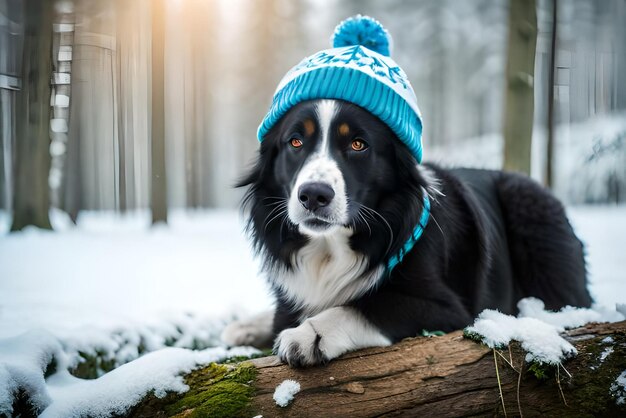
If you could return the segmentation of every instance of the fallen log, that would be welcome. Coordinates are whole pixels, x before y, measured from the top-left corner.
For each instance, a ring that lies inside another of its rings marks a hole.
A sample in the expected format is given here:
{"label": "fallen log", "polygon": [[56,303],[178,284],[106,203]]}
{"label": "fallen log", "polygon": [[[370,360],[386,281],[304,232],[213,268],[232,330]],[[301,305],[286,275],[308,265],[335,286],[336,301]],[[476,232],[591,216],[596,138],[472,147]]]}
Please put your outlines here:
{"label": "fallen log", "polygon": [[[273,356],[227,365],[213,365],[194,371],[185,377],[191,391],[181,395],[172,394],[160,399],[151,395],[130,412],[132,417],[177,416],[316,417],[433,416],[614,416],[626,416],[625,388],[617,384],[617,379],[626,369],[626,321],[609,324],[594,324],[568,331],[563,334],[578,350],[578,355],[558,367],[525,364],[525,354],[518,344],[497,351],[468,339],[459,331],[439,337],[408,339],[389,347],[366,349],[347,354],[323,366],[306,369],[295,369],[282,364]],[[300,382],[301,390],[287,407],[279,407],[273,399],[274,390],[285,378]]]}

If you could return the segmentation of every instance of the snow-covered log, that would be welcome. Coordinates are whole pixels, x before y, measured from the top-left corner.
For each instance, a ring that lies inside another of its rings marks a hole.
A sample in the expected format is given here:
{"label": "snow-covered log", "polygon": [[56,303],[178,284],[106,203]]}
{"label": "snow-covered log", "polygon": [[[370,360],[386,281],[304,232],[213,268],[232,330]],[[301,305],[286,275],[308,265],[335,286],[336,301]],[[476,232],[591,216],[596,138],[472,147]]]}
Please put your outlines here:
{"label": "snow-covered log", "polygon": [[[461,331],[438,337],[408,339],[389,347],[367,349],[350,353],[323,366],[306,369],[294,369],[282,364],[273,356],[227,365],[213,365],[193,372],[185,377],[190,390],[181,396],[172,394],[161,399],[151,396],[131,411],[131,416],[257,416],[271,417],[436,416],[496,415],[501,416],[626,416],[626,321],[616,323],[592,324],[565,332],[563,336],[576,347],[578,354],[558,367],[525,363],[525,354],[518,344],[494,350],[464,337]],[[300,390],[292,392],[294,399],[285,407],[278,406],[274,398],[275,389],[288,378],[300,384]]]}

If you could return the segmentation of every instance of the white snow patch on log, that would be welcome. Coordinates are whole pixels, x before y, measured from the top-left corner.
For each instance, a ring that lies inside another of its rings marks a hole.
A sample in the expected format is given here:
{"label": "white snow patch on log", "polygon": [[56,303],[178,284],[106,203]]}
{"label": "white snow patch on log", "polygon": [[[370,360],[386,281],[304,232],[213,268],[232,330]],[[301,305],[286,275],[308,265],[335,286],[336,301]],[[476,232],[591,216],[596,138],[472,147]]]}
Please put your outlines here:
{"label": "white snow patch on log", "polygon": [[546,311],[541,300],[534,298],[522,299],[518,304],[520,311],[519,317],[504,314],[497,311],[488,309],[479,314],[473,325],[465,330],[470,333],[479,335],[487,346],[494,348],[508,345],[513,340],[520,342],[523,349],[527,352],[526,361],[553,364],[557,364],[567,357],[577,354],[576,349],[559,334],[565,329],[581,326],[589,322],[613,322],[623,320],[624,316],[620,313],[601,308],[593,309],[566,307],[557,312]]}
{"label": "white snow patch on log", "polygon": [[281,407],[285,407],[294,399],[294,395],[298,393],[301,388],[299,382],[289,379],[287,379],[280,383],[276,388],[273,397],[277,405]]}

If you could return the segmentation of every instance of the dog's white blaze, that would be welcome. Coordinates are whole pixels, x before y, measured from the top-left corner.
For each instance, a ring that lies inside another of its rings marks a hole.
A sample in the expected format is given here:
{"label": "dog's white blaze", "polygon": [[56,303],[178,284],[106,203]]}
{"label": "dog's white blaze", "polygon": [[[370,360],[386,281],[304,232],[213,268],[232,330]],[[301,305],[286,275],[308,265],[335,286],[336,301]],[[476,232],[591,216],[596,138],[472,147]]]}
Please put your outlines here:
{"label": "dog's white blaze", "polygon": [[288,216],[294,224],[298,225],[301,232],[309,236],[313,236],[333,232],[337,228],[330,228],[322,233],[305,228],[301,223],[310,217],[309,211],[303,208],[298,198],[298,190],[302,184],[310,182],[320,182],[328,184],[335,191],[335,196],[328,207],[330,213],[328,221],[337,225],[347,224],[348,218],[348,202],[344,178],[338,165],[330,154],[330,146],[329,139],[331,135],[330,128],[338,110],[336,102],[332,100],[322,100],[316,106],[316,112],[320,129],[321,140],[316,149],[302,167],[296,178],[288,204]]}
{"label": "dog's white blaze", "polygon": [[318,119],[322,136],[322,140],[318,149],[318,152],[328,154],[329,147],[330,127],[334,118],[336,117],[337,107],[335,100],[321,100],[316,106],[316,112]]}
{"label": "dog's white blaze", "polygon": [[361,348],[376,346],[386,346],[391,344],[390,340],[385,336],[355,309],[346,307],[335,307],[324,311],[319,314],[308,319],[297,327],[285,330],[278,336],[276,343],[277,352],[282,359],[288,357],[290,347],[296,344],[299,348],[298,354],[302,355],[305,364],[314,364],[316,341],[318,335],[321,337],[318,348],[327,359],[333,359],[349,351]]}

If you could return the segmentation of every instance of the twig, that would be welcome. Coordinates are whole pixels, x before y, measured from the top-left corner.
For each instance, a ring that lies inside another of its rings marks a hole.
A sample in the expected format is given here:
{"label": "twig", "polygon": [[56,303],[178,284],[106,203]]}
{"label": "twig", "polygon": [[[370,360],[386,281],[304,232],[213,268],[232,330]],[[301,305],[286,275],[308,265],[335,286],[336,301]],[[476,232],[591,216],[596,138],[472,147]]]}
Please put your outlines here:
{"label": "twig", "polygon": [[524,357],[522,357],[522,362],[520,366],[520,369],[518,373],[517,392],[517,401],[520,418],[523,418],[523,416],[520,399],[520,391],[522,374],[524,366]]}
{"label": "twig", "polygon": [[557,377],[556,375],[557,383],[558,387],[565,406],[569,406],[568,405],[564,396],[564,395],[560,382],[560,368],[561,367],[557,366]]}
{"label": "twig", "polygon": [[[516,372],[518,373],[517,396],[517,401],[519,413],[521,418],[523,418],[523,415],[521,407],[520,396],[520,389],[522,373],[523,369],[524,360],[522,357],[522,363],[519,371],[515,368],[513,364],[513,360],[511,346],[508,346],[509,352],[509,359],[505,358],[503,354],[498,351],[493,350]],[[496,364],[496,371],[498,374],[497,366]],[[502,398],[502,392],[501,395]],[[506,410],[505,413],[506,416]],[[504,408],[504,403],[503,406]]]}
{"label": "twig", "polygon": [[506,409],[502,391],[501,382],[499,374],[496,352],[495,348],[493,348],[494,358],[495,367],[498,385],[501,400],[504,414],[505,417],[507,417]]}
{"label": "twig", "polygon": [[511,360],[511,363],[503,354],[498,351],[496,351],[496,352],[513,370],[517,372],[517,371],[513,365]]}
{"label": "twig", "polygon": [[562,364],[563,363],[559,363],[559,365],[566,373],[571,380],[572,376],[569,372]]}

